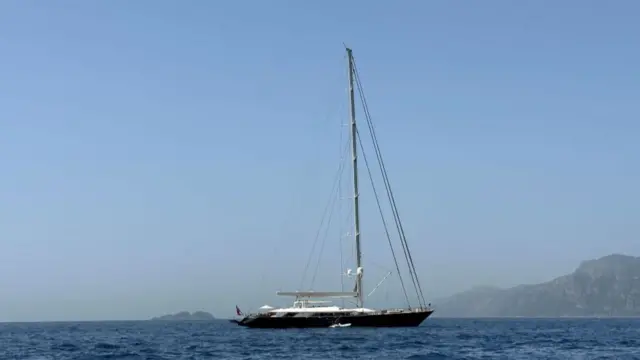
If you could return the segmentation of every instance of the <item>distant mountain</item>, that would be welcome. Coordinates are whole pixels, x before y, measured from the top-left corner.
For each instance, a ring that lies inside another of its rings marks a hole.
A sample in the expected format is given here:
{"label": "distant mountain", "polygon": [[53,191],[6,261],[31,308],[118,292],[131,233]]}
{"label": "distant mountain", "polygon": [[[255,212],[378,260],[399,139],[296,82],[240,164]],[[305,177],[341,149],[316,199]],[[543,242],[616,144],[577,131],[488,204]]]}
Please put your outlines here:
{"label": "distant mountain", "polygon": [[165,315],[157,317],[152,318],[151,321],[200,321],[204,320],[206,321],[215,320],[215,317],[211,314],[207,312],[202,311],[198,311],[191,313],[187,311],[183,311],[178,313],[174,314]]}
{"label": "distant mountain", "polygon": [[640,316],[640,257],[614,254],[594,260],[584,261],[573,273],[559,277],[549,282],[532,285],[522,285],[505,289],[493,287],[477,287],[438,301],[434,314],[438,316],[467,317],[503,317],[507,316],[534,317],[595,316]]}

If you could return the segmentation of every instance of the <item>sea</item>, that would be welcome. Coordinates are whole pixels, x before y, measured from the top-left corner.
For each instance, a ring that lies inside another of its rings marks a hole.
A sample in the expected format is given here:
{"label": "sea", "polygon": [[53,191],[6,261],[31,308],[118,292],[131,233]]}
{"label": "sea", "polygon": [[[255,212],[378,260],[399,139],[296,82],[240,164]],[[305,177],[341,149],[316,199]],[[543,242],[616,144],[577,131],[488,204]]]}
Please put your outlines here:
{"label": "sea", "polygon": [[492,359],[640,359],[640,319],[457,319],[429,318],[418,328],[341,328],[276,330],[243,328],[226,321],[198,322],[159,322],[147,321],[113,322],[10,323],[0,324],[0,359],[51,360],[136,359],[162,360],[177,359],[303,359]]}

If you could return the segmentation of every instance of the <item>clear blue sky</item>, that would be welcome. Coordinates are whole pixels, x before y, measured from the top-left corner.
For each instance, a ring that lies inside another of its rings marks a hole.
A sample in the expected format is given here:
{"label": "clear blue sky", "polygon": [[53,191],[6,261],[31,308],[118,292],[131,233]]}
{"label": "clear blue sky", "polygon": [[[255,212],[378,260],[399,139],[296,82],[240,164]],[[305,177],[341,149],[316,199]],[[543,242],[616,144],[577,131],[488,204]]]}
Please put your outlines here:
{"label": "clear blue sky", "polygon": [[[634,1],[395,1],[56,1],[0,1],[0,320],[39,320],[144,318],[166,312],[205,309],[219,316],[232,315],[235,303],[246,309],[272,302],[275,289],[296,289],[315,234],[337,162],[340,121],[346,118],[344,42],[353,47],[405,225],[427,296],[431,299],[482,284],[505,286],[543,281],[573,270],[581,261],[615,252],[640,255],[640,144],[640,69],[639,22],[640,4]],[[363,219],[365,259],[385,259],[388,250],[380,233],[365,236],[376,218]],[[325,270],[324,289],[339,282],[338,269]],[[369,288],[380,279],[372,275],[367,278]],[[324,257],[337,257],[333,244]]]}

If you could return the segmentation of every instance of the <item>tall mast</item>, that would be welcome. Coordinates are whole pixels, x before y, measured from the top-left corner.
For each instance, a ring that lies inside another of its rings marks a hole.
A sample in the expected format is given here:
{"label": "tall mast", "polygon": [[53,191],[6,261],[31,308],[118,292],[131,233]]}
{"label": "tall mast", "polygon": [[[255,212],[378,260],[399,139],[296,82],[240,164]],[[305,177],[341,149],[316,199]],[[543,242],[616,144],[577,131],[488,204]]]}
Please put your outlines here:
{"label": "tall mast", "polygon": [[351,131],[350,129],[351,137],[352,163],[353,173],[353,193],[355,245],[356,249],[356,287],[358,307],[364,307],[362,281],[363,274],[361,260],[360,231],[359,206],[358,174],[357,157],[357,133],[355,111],[354,86],[354,64],[353,60],[352,49],[346,48],[348,60],[349,76],[349,97],[350,107]]}

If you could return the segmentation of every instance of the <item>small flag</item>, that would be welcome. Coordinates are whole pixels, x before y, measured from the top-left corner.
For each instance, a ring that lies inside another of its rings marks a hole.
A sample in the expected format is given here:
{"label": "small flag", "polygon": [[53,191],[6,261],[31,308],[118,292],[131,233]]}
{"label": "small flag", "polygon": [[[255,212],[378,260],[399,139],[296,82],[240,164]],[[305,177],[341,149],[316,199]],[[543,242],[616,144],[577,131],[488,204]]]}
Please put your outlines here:
{"label": "small flag", "polygon": [[240,315],[241,317],[242,313],[238,306],[236,304],[236,313],[239,317]]}

